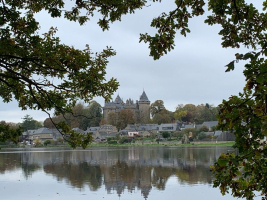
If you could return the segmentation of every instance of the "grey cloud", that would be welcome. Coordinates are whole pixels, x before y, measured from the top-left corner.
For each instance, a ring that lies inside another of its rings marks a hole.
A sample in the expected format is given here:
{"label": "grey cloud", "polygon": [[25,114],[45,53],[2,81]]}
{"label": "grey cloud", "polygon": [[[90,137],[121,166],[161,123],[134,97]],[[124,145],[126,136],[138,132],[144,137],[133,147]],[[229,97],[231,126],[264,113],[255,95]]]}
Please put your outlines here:
{"label": "grey cloud", "polygon": [[[76,23],[67,21],[63,19],[50,19],[44,11],[37,15],[41,28],[40,33],[47,31],[51,26],[58,27],[58,35],[63,43],[82,49],[85,48],[85,44],[89,44],[93,51],[100,51],[107,46],[112,46],[117,52],[117,56],[109,59],[109,63],[107,67],[107,79],[114,77],[120,82],[120,86],[114,97],[119,93],[124,100],[130,98],[137,100],[141,94],[144,88],[151,102],[160,99],[164,101],[166,108],[173,111],[178,104],[195,103],[193,104],[209,103],[217,105],[232,95],[238,94],[242,89],[244,85],[243,67],[239,64],[235,72],[225,73],[225,65],[234,59],[234,53],[245,51],[242,49],[223,49],[220,44],[221,40],[218,34],[220,27],[216,26],[210,27],[203,22],[205,17],[190,20],[189,27],[192,31],[186,38],[177,34],[175,51],[170,52],[159,60],[155,62],[149,55],[148,45],[143,43],[139,43],[139,34],[147,32],[152,33],[156,30],[149,27],[151,20],[163,11],[167,12],[173,8],[173,2],[169,1],[162,1],[162,3],[156,3],[135,12],[137,14],[122,16],[122,22],[116,22],[112,24],[109,31],[104,32],[97,25],[98,15],[84,26],[80,26]],[[9,121],[16,119],[8,116],[3,111],[16,110],[20,120],[25,114],[20,111],[16,104],[4,104],[0,101],[0,117]],[[35,111],[28,111],[37,117],[42,117],[43,121],[48,115]],[[96,97],[96,99],[101,105],[105,104],[103,98]]]}

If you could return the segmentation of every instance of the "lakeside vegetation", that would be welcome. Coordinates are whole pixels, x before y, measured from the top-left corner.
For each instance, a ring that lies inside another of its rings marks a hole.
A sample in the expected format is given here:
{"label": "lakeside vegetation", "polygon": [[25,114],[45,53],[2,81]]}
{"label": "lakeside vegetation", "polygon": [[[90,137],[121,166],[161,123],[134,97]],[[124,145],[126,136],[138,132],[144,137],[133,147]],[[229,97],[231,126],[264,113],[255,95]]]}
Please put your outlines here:
{"label": "lakeside vegetation", "polygon": [[[145,143],[140,142],[132,143],[128,143],[118,144],[120,143],[115,144],[101,143],[94,143],[90,144],[87,148],[94,147],[115,147],[140,146],[159,146],[178,147],[189,147],[210,146],[227,146],[231,147],[236,143],[232,141],[218,142],[217,143],[214,141],[210,142],[206,141],[199,142],[194,142],[187,144],[183,144],[179,142],[171,142],[165,141],[167,142],[159,142],[161,143],[153,142],[149,143],[145,142]],[[53,145],[48,145],[36,146],[20,144],[19,145],[11,144],[10,145],[6,144],[1,144],[1,148],[39,148],[58,147],[58,148],[65,147],[71,147],[66,142],[65,144]]]}
{"label": "lakeside vegetation", "polygon": [[89,147],[93,146],[94,147],[100,146],[98,147],[107,146],[111,146],[109,147],[116,146],[180,146],[178,147],[187,146],[193,147],[196,146],[232,146],[236,143],[231,141],[229,142],[225,142],[215,143],[201,142],[185,144],[179,143],[164,143],[164,142],[157,144],[159,143],[147,143],[141,144],[143,143],[124,144],[109,144],[105,143],[99,144],[92,144],[87,147]]}

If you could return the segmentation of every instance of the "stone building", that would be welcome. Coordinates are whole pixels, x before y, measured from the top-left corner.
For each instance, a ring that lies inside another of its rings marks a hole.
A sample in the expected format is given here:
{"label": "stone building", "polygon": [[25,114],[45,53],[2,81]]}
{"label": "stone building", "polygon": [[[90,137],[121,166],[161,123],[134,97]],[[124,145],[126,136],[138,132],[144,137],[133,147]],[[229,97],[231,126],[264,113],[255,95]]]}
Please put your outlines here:
{"label": "stone building", "polygon": [[134,114],[135,119],[141,123],[146,123],[150,118],[150,102],[144,90],[142,94],[140,97],[140,99],[135,102],[131,99],[130,98],[125,101],[127,102],[123,102],[119,95],[118,95],[114,101],[106,102],[103,108],[103,117],[106,121],[108,118],[109,113],[114,112],[117,114],[122,110],[124,109],[128,109],[132,111]]}

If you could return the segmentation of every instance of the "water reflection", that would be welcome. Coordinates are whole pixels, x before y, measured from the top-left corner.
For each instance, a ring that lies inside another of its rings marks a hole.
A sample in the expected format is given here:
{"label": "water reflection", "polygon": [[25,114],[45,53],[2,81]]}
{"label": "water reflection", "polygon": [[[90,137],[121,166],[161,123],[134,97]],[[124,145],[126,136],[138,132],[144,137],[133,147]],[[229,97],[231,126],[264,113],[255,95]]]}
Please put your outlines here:
{"label": "water reflection", "polygon": [[84,150],[78,149],[74,150],[64,149],[34,149],[2,150],[0,153],[0,173],[4,174],[11,171],[21,169],[23,175],[26,180],[31,178],[36,171],[42,170],[45,174],[50,175],[56,178],[58,182],[65,182],[74,188],[82,189],[87,187],[92,191],[98,191],[103,185],[108,193],[114,193],[114,191],[120,196],[125,190],[131,192],[137,189],[141,191],[142,197],[147,199],[153,187],[159,190],[165,190],[167,181],[172,177],[176,177],[179,184],[187,185],[202,184],[212,184],[212,177],[210,173],[209,168],[222,152],[226,152],[229,148],[225,147],[197,148],[191,148],[152,147],[137,147],[103,148],[92,148]]}

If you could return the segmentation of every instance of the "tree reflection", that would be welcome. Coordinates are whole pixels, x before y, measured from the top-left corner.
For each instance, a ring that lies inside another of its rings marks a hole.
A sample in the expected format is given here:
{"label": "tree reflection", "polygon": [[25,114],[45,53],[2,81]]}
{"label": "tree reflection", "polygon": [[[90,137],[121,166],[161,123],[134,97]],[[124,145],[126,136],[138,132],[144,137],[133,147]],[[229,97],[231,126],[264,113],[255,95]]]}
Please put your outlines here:
{"label": "tree reflection", "polygon": [[132,192],[138,190],[145,199],[149,197],[152,187],[158,190],[165,190],[167,181],[172,177],[176,177],[179,184],[212,183],[212,178],[209,167],[225,149],[209,148],[189,148],[147,147],[127,147],[125,148],[94,148],[83,151],[76,150],[60,151],[27,151],[20,153],[0,153],[0,173],[4,174],[7,171],[12,171],[21,169],[26,180],[32,176],[35,171],[42,170],[47,174],[51,175],[56,178],[59,182],[64,182],[74,188],[84,189],[87,187],[92,191],[96,191],[104,185],[108,194],[116,192],[120,197],[124,191]]}
{"label": "tree reflection", "polygon": [[56,164],[48,164],[44,166],[44,172],[48,174],[52,174],[53,176],[57,178],[58,181],[62,181],[65,180],[66,182],[74,187],[79,188],[83,188],[87,185],[89,186],[90,190],[95,191],[101,187],[102,183],[102,175],[101,171],[100,166],[91,166],[84,162],[77,165],[77,164],[68,163]]}
{"label": "tree reflection", "polygon": [[0,173],[3,174],[7,171],[14,171],[18,168],[19,168],[21,164],[21,160],[19,155],[15,154],[0,154]]}
{"label": "tree reflection", "polygon": [[174,169],[173,168],[158,166],[160,167],[154,167],[152,179],[152,185],[158,189],[161,190],[165,190],[166,183],[171,175],[173,175],[174,171]]}
{"label": "tree reflection", "polygon": [[210,174],[210,170],[208,168],[201,166],[196,167],[192,166],[185,166],[185,167],[178,169],[175,171],[175,175],[176,175],[180,184],[189,184],[206,183],[211,184],[212,182],[212,178]]}
{"label": "tree reflection", "polygon": [[32,176],[33,172],[34,172],[41,169],[41,167],[39,165],[35,164],[22,163],[21,166],[23,174],[26,180],[30,177]]}

